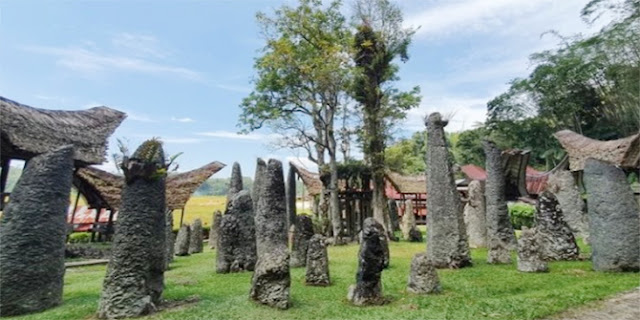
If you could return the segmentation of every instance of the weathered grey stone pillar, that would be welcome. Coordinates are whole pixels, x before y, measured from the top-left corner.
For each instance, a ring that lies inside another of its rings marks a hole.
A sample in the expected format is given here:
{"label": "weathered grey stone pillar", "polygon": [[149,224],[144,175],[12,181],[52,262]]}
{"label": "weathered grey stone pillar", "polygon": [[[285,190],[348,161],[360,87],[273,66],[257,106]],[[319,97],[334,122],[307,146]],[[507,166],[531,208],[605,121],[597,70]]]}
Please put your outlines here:
{"label": "weathered grey stone pillar", "polygon": [[189,246],[190,236],[191,230],[189,224],[183,224],[180,228],[178,232],[174,246],[175,256],[185,256],[189,255]]}
{"label": "weathered grey stone pillar", "polygon": [[175,238],[173,232],[173,214],[172,210],[167,210],[165,214],[166,246],[165,245],[166,253],[166,265],[168,270],[169,264],[173,261],[174,253]]}
{"label": "weathered grey stone pillar", "polygon": [[212,222],[209,235],[209,246],[211,249],[215,249],[216,247],[218,235],[218,231],[220,226],[220,222],[222,217],[222,213],[218,210],[216,210],[213,215],[212,220]]}
{"label": "weathered grey stone pillar", "polygon": [[630,187],[622,170],[605,162],[593,159],[587,159],[584,170],[584,180],[588,195],[588,208],[590,228],[590,240],[592,248],[592,257],[593,269],[597,271],[638,271],[640,267],[640,229],[639,206],[635,201]]}
{"label": "weathered grey stone pillar", "polygon": [[73,147],[66,146],[32,158],[27,165],[15,186],[0,222],[0,316],[10,316],[41,311],[54,307],[62,302],[65,248],[65,239],[67,231],[66,217],[69,201],[73,171]]}
{"label": "weathered grey stone pillar", "polygon": [[577,185],[571,172],[567,170],[562,170],[553,173],[549,176],[547,184],[547,190],[551,191],[556,197],[562,210],[565,222],[569,225],[575,237],[581,237],[586,242],[588,242],[589,231],[588,228],[588,217],[585,208],[585,203],[582,199]]}
{"label": "weathered grey stone pillar", "polygon": [[393,231],[400,231],[400,225],[398,213],[398,209],[397,204],[395,200],[390,199],[388,202],[389,211],[392,230]]}
{"label": "weathered grey stone pillar", "polygon": [[294,235],[293,237],[291,255],[291,267],[302,267],[306,266],[307,252],[309,246],[309,242],[311,238],[314,234],[312,221],[310,217],[305,215],[298,215],[296,218]]}
{"label": "weathered grey stone pillar", "polygon": [[250,296],[254,301],[281,309],[287,309],[290,305],[289,291],[290,287],[289,256],[287,245],[287,220],[283,171],[281,162],[270,158],[265,171],[263,183],[259,187],[259,198],[257,214],[255,218],[257,247],[258,258],[252,280],[252,285]]}
{"label": "weathered grey stone pillar", "polygon": [[428,135],[426,160],[427,164],[427,188],[428,192],[427,203],[428,216],[427,221],[427,258],[437,268],[458,268],[472,265],[471,261],[464,222],[463,209],[453,176],[452,165],[445,137],[444,128],[448,122],[442,119],[440,113],[432,113],[427,119],[425,124],[427,128]]}
{"label": "weathered grey stone pillar", "polygon": [[441,292],[441,288],[439,278],[435,267],[429,263],[426,253],[419,253],[414,256],[412,260],[410,273],[408,281],[407,290],[408,291],[415,294],[428,294]]}
{"label": "weathered grey stone pillar", "polygon": [[329,264],[327,250],[324,236],[316,234],[309,240],[309,244],[307,252],[306,273],[305,281],[307,285],[318,286],[326,286],[330,285]]}
{"label": "weathered grey stone pillar", "polygon": [[506,264],[511,263],[510,249],[515,238],[515,234],[510,220],[506,201],[505,184],[505,175],[501,158],[501,151],[492,141],[484,140],[483,144],[486,160],[487,179],[485,189],[487,235],[488,253],[487,262],[491,264]]}
{"label": "weathered grey stone pillar", "polygon": [[165,182],[166,170],[164,153],[160,142],[156,140],[148,140],[143,143],[129,159],[125,159],[122,165],[126,181],[122,193],[122,204],[120,208],[113,250],[104,281],[102,293],[98,309],[98,318],[117,318],[136,317],[154,311],[160,302],[164,284],[164,273],[166,266],[166,217]]}
{"label": "weathered grey stone pillar", "polygon": [[188,250],[189,254],[201,253],[203,250],[203,232],[202,223],[199,218],[193,221],[191,228],[189,243],[189,248]]}
{"label": "weathered grey stone pillar", "polygon": [[464,208],[464,217],[470,248],[479,248],[486,247],[487,239],[487,231],[485,207],[485,201],[484,188],[481,182],[476,180],[474,180],[469,183],[468,189],[469,199]]}
{"label": "weathered grey stone pillar", "polygon": [[258,157],[256,164],[256,169],[253,184],[251,197],[252,197],[254,212],[257,216],[258,210],[257,206],[260,195],[259,191],[264,181],[264,177],[266,170],[266,165],[265,161]]}
{"label": "weathered grey stone pillar", "polygon": [[254,270],[256,259],[256,233],[253,208],[253,202],[248,191],[244,190],[237,193],[230,202],[225,215],[223,215],[220,225],[218,239],[217,272],[220,273],[249,271]]}
{"label": "weathered grey stone pillar", "polygon": [[538,241],[540,246],[542,258],[547,261],[554,260],[575,260],[579,258],[579,250],[572,232],[563,218],[563,214],[554,195],[550,191],[545,191],[539,196],[537,205],[535,218]]}
{"label": "weathered grey stone pillar", "polygon": [[229,187],[227,194],[227,207],[233,198],[239,191],[243,190],[243,179],[242,175],[241,168],[238,162],[234,162],[232,166],[232,170],[230,178]]}
{"label": "weathered grey stone pillar", "polygon": [[384,236],[384,228],[371,217],[364,220],[362,232],[362,240],[360,246],[358,264],[358,271],[356,277],[356,284],[349,287],[348,298],[354,305],[371,305],[382,304],[386,302],[382,294],[382,290],[380,281],[382,272],[384,268],[384,248],[380,238]]}
{"label": "weathered grey stone pillar", "polygon": [[416,227],[415,214],[414,216],[413,204],[412,200],[405,200],[405,208],[404,213],[402,217],[402,223],[401,227],[403,238],[408,241],[410,240],[410,236],[411,230],[415,229]]}
{"label": "weathered grey stone pillar", "polygon": [[289,226],[296,224],[296,184],[295,169],[290,163],[289,168],[287,175],[287,180],[285,185],[286,189],[287,213]]}
{"label": "weathered grey stone pillar", "polygon": [[524,272],[548,272],[548,264],[543,259],[540,246],[538,239],[536,228],[529,228],[522,226],[521,235],[518,241],[518,247],[517,270]]}

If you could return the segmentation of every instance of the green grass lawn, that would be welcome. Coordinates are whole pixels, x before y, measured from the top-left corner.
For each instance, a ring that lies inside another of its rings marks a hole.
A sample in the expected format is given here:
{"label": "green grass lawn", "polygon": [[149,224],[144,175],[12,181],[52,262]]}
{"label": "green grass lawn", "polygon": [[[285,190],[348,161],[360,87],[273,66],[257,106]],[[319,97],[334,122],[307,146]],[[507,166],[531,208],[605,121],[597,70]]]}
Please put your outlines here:
{"label": "green grass lawn", "polygon": [[[165,299],[183,299],[197,295],[200,301],[151,315],[145,319],[313,319],[533,319],[545,316],[638,286],[640,278],[638,273],[593,273],[590,261],[550,263],[551,272],[546,274],[529,274],[516,271],[515,264],[498,266],[486,264],[486,249],[472,250],[473,267],[456,270],[439,270],[443,294],[423,296],[410,294],[405,291],[411,258],[416,253],[426,249],[422,243],[391,242],[391,266],[382,273],[383,293],[392,300],[385,306],[363,307],[351,306],[346,299],[347,287],[354,282],[357,265],[357,245],[329,247],[330,269],[333,284],[328,287],[308,287],[304,285],[304,268],[291,269],[291,297],[293,305],[289,310],[277,310],[256,304],[249,300],[251,273],[215,274],[215,252],[205,249],[205,253],[184,257],[177,257],[166,274]],[[69,269],[65,277],[64,302],[62,306],[37,314],[24,316],[19,319],[92,319],[95,313],[105,271],[104,265]]]}

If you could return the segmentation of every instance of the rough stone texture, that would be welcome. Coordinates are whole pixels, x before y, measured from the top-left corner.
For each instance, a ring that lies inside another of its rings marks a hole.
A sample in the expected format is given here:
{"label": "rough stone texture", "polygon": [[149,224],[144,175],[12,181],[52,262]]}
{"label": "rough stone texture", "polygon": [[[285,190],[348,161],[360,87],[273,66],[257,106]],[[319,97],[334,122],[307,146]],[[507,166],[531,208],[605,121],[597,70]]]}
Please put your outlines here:
{"label": "rough stone texture", "polygon": [[522,227],[521,235],[518,241],[518,247],[517,270],[524,272],[548,272],[548,266],[547,262],[543,260],[537,234],[536,228],[532,228]]}
{"label": "rough stone texture", "polygon": [[227,195],[227,206],[231,202],[234,196],[243,189],[243,180],[240,166],[238,162],[234,162],[230,179],[230,183]]}
{"label": "rough stone texture", "polygon": [[452,168],[452,163],[445,138],[444,129],[447,123],[439,113],[432,113],[426,120],[428,135],[426,160],[427,166],[427,188],[429,195],[427,199],[427,208],[429,215],[427,222],[427,256],[430,262],[437,268],[458,268],[472,265],[471,261],[464,222],[463,209],[455,183]]}
{"label": "rough stone texture", "polygon": [[401,229],[404,240],[409,240],[411,230],[416,228],[416,224],[412,200],[405,200],[405,211],[402,217],[402,222]]}
{"label": "rough stone texture", "polygon": [[377,227],[381,227],[383,228],[379,230],[380,237],[380,241],[383,251],[383,268],[388,268],[390,264],[390,259],[389,242],[387,236],[387,234],[382,224],[378,224],[374,226]]}
{"label": "rough stone texture", "polygon": [[288,221],[289,226],[296,224],[296,180],[295,171],[292,165],[290,165],[287,175],[287,180],[285,185],[286,189],[286,205]]}
{"label": "rough stone texture", "polygon": [[67,244],[65,250],[65,258],[77,258],[101,260],[110,258],[112,251],[112,246],[95,246],[92,244],[87,244],[79,243],[77,244]]}
{"label": "rough stone texture", "polygon": [[544,191],[539,197],[536,209],[535,219],[537,232],[538,242],[540,246],[542,258],[547,261],[554,260],[575,260],[579,258],[579,250],[572,232],[563,218],[563,213],[554,195],[550,192]]}
{"label": "rough stone texture", "polygon": [[180,256],[185,256],[189,255],[189,244],[191,229],[188,224],[183,224],[180,228],[176,237],[174,247],[175,255]]}
{"label": "rough stone texture", "polygon": [[291,267],[302,267],[306,266],[307,252],[309,244],[310,239],[314,234],[312,221],[310,217],[306,215],[297,215],[296,220],[292,244],[291,257]]}
{"label": "rough stone texture", "polygon": [[251,197],[248,191],[244,190],[236,194],[229,204],[226,214],[222,216],[219,229],[217,247],[217,262],[216,269],[218,273],[238,272],[254,270],[256,262],[256,232],[254,219],[253,204]]}
{"label": "rough stone texture", "polygon": [[188,250],[189,254],[202,253],[203,249],[203,232],[202,223],[200,219],[195,219],[192,224],[189,242],[189,248]]}
{"label": "rough stone texture", "polygon": [[215,211],[213,215],[212,222],[209,235],[209,246],[211,249],[215,249],[217,244],[218,232],[220,226],[220,222],[222,217],[222,213],[218,210]]}
{"label": "rough stone texture", "polygon": [[256,169],[254,177],[252,193],[251,195],[252,197],[254,213],[257,214],[258,210],[257,206],[260,195],[259,190],[264,181],[264,176],[266,172],[266,165],[265,161],[258,157],[256,164]]}
{"label": "rough stone texture", "polygon": [[165,214],[165,221],[166,243],[166,265],[168,269],[169,264],[173,261],[174,256],[174,252],[175,238],[173,231],[173,214],[172,210],[167,210]]}
{"label": "rough stone texture", "polygon": [[122,162],[126,182],[122,191],[122,204],[120,208],[112,255],[108,265],[98,309],[98,318],[119,318],[140,316],[154,311],[160,302],[164,286],[164,272],[166,268],[166,223],[165,174],[158,173],[166,170],[164,161],[165,157],[160,143],[156,140],[148,140],[143,143],[129,159]]}
{"label": "rough stone texture", "polygon": [[640,267],[640,220],[639,216],[640,208],[634,200],[632,192],[622,170],[614,166],[598,160],[588,159],[585,166],[584,175],[584,180],[588,195],[588,203],[590,239],[592,250],[592,259],[593,269],[597,271],[638,271]]}
{"label": "rough stone texture", "polygon": [[547,190],[551,191],[556,197],[562,210],[565,222],[569,225],[575,237],[580,237],[587,241],[589,236],[588,223],[588,217],[585,208],[585,203],[582,199],[578,188],[571,172],[566,170],[562,170],[553,173],[549,176],[547,184]]}
{"label": "rough stone texture", "polygon": [[505,189],[505,175],[501,158],[501,151],[493,142],[485,140],[483,143],[484,150],[486,157],[486,166],[487,176],[485,188],[486,212],[487,237],[488,253],[487,262],[491,264],[507,264],[511,263],[511,259],[510,250],[515,238],[514,230],[509,217]]}
{"label": "rough stone texture", "polygon": [[422,234],[417,228],[413,228],[410,232],[408,241],[413,242],[422,242],[423,240]]}
{"label": "rough stone texture", "polygon": [[384,246],[380,238],[384,236],[384,230],[382,226],[372,218],[366,218],[363,224],[362,235],[362,241],[360,245],[358,263],[358,270],[356,276],[356,284],[349,287],[348,298],[354,305],[368,305],[383,304],[385,300],[382,295],[382,290],[380,281],[382,272],[384,268]]}
{"label": "rough stone texture", "polygon": [[326,286],[330,285],[329,264],[327,250],[324,236],[317,234],[312,236],[312,237],[309,241],[307,253],[306,272],[305,281],[307,285],[318,286]]}
{"label": "rough stone texture", "polygon": [[73,147],[66,146],[35,157],[30,160],[15,186],[0,222],[0,316],[10,316],[40,311],[56,306],[62,302],[65,248],[65,240],[67,228],[66,219],[73,169]]}
{"label": "rough stone texture", "polygon": [[470,248],[477,248],[486,247],[487,243],[487,231],[485,209],[485,203],[484,188],[481,182],[476,180],[474,180],[469,183],[468,190],[468,194],[469,198],[467,203],[464,208],[464,219],[466,227],[469,244]]}
{"label": "rough stone texture", "polygon": [[408,281],[407,290],[408,291],[415,294],[424,294],[437,293],[441,292],[441,288],[439,278],[435,267],[429,263],[426,253],[419,253],[414,256],[412,260],[410,273]]}
{"label": "rough stone texture", "polygon": [[258,190],[259,200],[257,205],[258,209],[255,219],[256,229],[257,250],[258,258],[252,280],[252,286],[249,296],[256,302],[282,309],[287,309],[290,305],[289,293],[290,289],[289,254],[287,246],[287,221],[285,197],[284,180],[281,161],[270,159],[266,167],[262,182]]}
{"label": "rough stone texture", "polygon": [[392,231],[400,231],[400,220],[398,214],[398,209],[397,204],[395,200],[388,200],[388,205],[390,216],[391,227]]}

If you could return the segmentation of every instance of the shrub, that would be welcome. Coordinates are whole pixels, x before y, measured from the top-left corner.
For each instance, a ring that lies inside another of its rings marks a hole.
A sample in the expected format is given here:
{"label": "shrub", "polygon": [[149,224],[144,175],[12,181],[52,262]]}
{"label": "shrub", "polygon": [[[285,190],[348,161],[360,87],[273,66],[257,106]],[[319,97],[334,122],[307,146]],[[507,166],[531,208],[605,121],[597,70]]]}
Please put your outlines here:
{"label": "shrub", "polygon": [[529,204],[519,202],[509,203],[508,210],[511,222],[515,229],[521,229],[522,226],[531,227],[535,224],[534,223],[535,207]]}
{"label": "shrub", "polygon": [[90,233],[86,232],[78,232],[70,234],[69,239],[69,243],[89,243],[91,239],[91,237]]}

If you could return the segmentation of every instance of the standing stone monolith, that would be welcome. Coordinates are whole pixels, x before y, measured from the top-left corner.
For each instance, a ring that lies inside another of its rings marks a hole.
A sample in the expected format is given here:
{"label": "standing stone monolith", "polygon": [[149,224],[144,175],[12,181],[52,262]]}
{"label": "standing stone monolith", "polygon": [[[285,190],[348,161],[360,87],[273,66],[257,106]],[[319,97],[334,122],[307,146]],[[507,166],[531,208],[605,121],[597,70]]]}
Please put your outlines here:
{"label": "standing stone monolith", "polygon": [[398,209],[397,204],[395,200],[390,199],[389,201],[388,199],[388,206],[391,224],[391,228],[392,232],[398,231],[402,230],[400,228],[400,223],[398,213]]}
{"label": "standing stone monolith", "polygon": [[121,166],[125,177],[125,182],[122,192],[122,204],[119,209],[118,222],[112,254],[108,265],[98,309],[98,317],[110,319],[117,318],[137,317],[155,311],[160,302],[164,286],[164,272],[166,268],[166,213],[165,186],[166,168],[164,152],[160,141],[153,139],[144,142],[130,158],[125,158]]}
{"label": "standing stone monolith", "polygon": [[406,241],[410,240],[410,234],[411,230],[416,228],[416,224],[412,200],[405,200],[405,208],[404,213],[402,217],[402,222],[401,229],[403,237]]}
{"label": "standing stone monolith", "polygon": [[198,218],[192,222],[190,237],[189,242],[189,248],[188,250],[189,254],[202,253],[203,249],[203,234],[202,221]]}
{"label": "standing stone monolith", "polygon": [[429,294],[441,292],[441,288],[439,278],[435,267],[429,263],[426,253],[419,253],[414,256],[412,260],[410,273],[408,281],[407,290],[408,291],[415,294]]}
{"label": "standing stone monolith", "polygon": [[432,113],[426,120],[425,124],[427,128],[427,150],[426,154],[427,174],[427,188],[428,192],[427,203],[428,216],[427,223],[427,256],[430,263],[437,268],[457,268],[470,266],[471,262],[464,221],[462,204],[455,183],[452,168],[452,160],[450,156],[445,137],[444,128],[448,122],[442,119],[440,113]]}
{"label": "standing stone monolith", "polygon": [[189,245],[191,229],[188,224],[183,224],[180,228],[176,237],[174,246],[175,256],[185,256],[189,255]]}
{"label": "standing stone monolith", "polygon": [[227,195],[227,205],[233,199],[234,195],[243,190],[243,179],[242,175],[241,168],[238,162],[234,162],[232,168],[229,187]]}
{"label": "standing stone monolith", "polygon": [[326,245],[324,236],[318,234],[314,234],[309,241],[307,253],[305,284],[313,286],[326,286],[330,285],[329,265]]}
{"label": "standing stone monolith", "polygon": [[290,163],[289,168],[287,175],[287,180],[285,185],[286,189],[286,198],[288,222],[289,227],[296,224],[296,182],[295,171],[294,167]]}
{"label": "standing stone monolith", "polygon": [[380,241],[383,251],[383,268],[388,268],[390,264],[390,256],[389,243],[388,234],[382,225],[383,224],[378,224],[374,226],[377,227],[381,227],[383,228],[379,230],[380,237]]}
{"label": "standing stone monolith", "polygon": [[510,250],[515,238],[514,230],[509,217],[505,189],[505,175],[501,157],[501,151],[492,141],[484,140],[483,146],[486,157],[486,166],[487,176],[485,188],[486,212],[487,238],[488,251],[487,262],[491,264],[506,264],[511,263],[511,259]]}
{"label": "standing stone monolith", "polygon": [[577,185],[571,172],[567,170],[561,170],[552,173],[549,177],[547,183],[547,189],[555,195],[558,201],[564,217],[565,222],[569,225],[575,237],[580,237],[587,242],[589,234],[588,225],[588,217],[585,209],[585,203],[582,199]]}
{"label": "standing stone monolith", "polygon": [[227,210],[220,223],[217,248],[218,252],[216,269],[218,273],[250,271],[254,270],[256,259],[256,233],[253,208],[253,203],[249,191],[243,190],[235,194],[229,205]]}
{"label": "standing stone monolith", "polygon": [[363,222],[362,237],[358,257],[358,270],[356,276],[356,284],[349,287],[348,298],[354,305],[373,305],[382,304],[386,302],[382,294],[381,279],[381,274],[384,268],[384,250],[381,238],[384,234],[384,228],[377,222],[373,218],[369,217]]}
{"label": "standing stone monolith", "polygon": [[256,302],[281,309],[287,309],[290,305],[290,298],[289,294],[290,288],[289,254],[287,246],[287,222],[284,181],[281,161],[270,159],[265,170],[262,183],[259,189],[259,198],[257,214],[255,218],[257,247],[258,258],[252,280],[252,287],[249,296]]}
{"label": "standing stone monolith", "polygon": [[254,213],[257,214],[258,210],[257,206],[260,195],[259,191],[264,181],[264,177],[266,170],[266,164],[264,160],[258,157],[256,164],[256,170],[255,172],[251,195],[253,203]]}
{"label": "standing stone monolith", "polygon": [[479,248],[486,247],[487,239],[487,231],[485,209],[485,201],[484,188],[481,182],[477,180],[474,180],[469,183],[468,190],[468,201],[464,208],[464,217],[469,244],[470,248]]}
{"label": "standing stone monolith", "polygon": [[166,251],[166,265],[168,269],[169,264],[173,261],[174,255],[175,237],[173,231],[173,213],[170,209],[165,212],[165,221],[166,243],[165,247]]}
{"label": "standing stone monolith", "polygon": [[54,307],[62,302],[65,252],[65,239],[67,231],[66,217],[69,201],[73,171],[73,155],[74,151],[72,146],[65,146],[37,156],[28,161],[26,167],[15,186],[0,222],[0,316],[11,316],[41,311]]}
{"label": "standing stone monolith", "polygon": [[220,222],[222,217],[222,213],[218,210],[216,210],[213,215],[212,220],[212,222],[209,234],[209,246],[211,249],[215,249],[216,247],[218,235],[218,231],[220,226]]}
{"label": "standing stone monolith", "polygon": [[547,261],[554,260],[575,260],[579,258],[579,250],[572,232],[563,218],[563,213],[554,195],[550,191],[545,191],[539,196],[536,211],[535,219],[538,241],[541,251],[542,258]]}
{"label": "standing stone monolith", "polygon": [[640,219],[639,215],[640,209],[638,203],[634,201],[633,193],[627,181],[624,173],[621,169],[602,161],[593,159],[587,159],[584,170],[584,180],[588,195],[588,206],[590,238],[592,249],[592,268],[597,271],[640,271]]}
{"label": "standing stone monolith", "polygon": [[548,272],[548,263],[543,259],[542,252],[539,241],[536,228],[528,228],[523,225],[520,237],[518,240],[518,245],[517,270],[524,272]]}
{"label": "standing stone monolith", "polygon": [[296,218],[294,235],[293,238],[291,252],[291,267],[302,267],[306,266],[307,253],[309,242],[311,238],[314,234],[312,221],[310,217],[306,215],[298,215]]}

